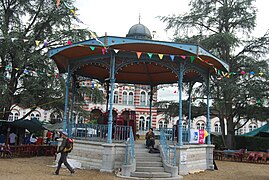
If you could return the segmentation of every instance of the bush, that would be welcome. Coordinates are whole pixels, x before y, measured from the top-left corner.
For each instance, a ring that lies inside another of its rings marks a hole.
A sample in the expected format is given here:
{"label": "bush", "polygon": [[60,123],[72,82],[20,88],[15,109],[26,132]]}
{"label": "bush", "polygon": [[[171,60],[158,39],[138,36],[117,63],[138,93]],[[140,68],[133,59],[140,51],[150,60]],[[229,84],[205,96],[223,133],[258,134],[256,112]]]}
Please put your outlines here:
{"label": "bush", "polygon": [[253,137],[239,136],[235,136],[236,145],[236,149],[246,149],[252,151],[267,151],[265,150],[269,149],[269,138],[259,137]]}

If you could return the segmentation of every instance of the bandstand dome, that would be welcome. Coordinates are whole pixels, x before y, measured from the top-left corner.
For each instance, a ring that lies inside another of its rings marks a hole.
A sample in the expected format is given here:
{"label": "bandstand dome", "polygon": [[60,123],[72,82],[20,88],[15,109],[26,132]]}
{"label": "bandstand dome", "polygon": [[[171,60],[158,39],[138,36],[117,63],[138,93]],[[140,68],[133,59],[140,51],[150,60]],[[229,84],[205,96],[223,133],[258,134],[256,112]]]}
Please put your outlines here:
{"label": "bandstand dome", "polygon": [[149,29],[144,25],[139,23],[140,24],[136,24],[132,26],[129,30],[128,34],[125,36],[129,38],[142,39],[152,39],[152,37]]}

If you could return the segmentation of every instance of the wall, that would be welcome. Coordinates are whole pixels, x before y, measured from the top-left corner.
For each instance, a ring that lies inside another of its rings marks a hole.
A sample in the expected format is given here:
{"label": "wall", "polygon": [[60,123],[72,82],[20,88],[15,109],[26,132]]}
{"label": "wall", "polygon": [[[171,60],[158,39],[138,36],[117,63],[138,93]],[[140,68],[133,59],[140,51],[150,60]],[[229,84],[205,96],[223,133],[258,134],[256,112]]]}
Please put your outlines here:
{"label": "wall", "polygon": [[[103,142],[97,142],[80,140],[74,139],[74,146],[73,151],[69,154],[69,158],[74,159],[80,162],[83,168],[88,169],[96,169],[100,170],[104,168],[104,164],[108,164],[107,162],[103,162],[105,149],[106,148],[108,144]],[[112,151],[108,151],[108,153],[113,153],[108,155],[111,157],[111,164],[107,167],[111,167],[111,169],[103,169],[103,171],[109,171],[109,172],[120,168],[124,162],[125,148],[125,144],[120,144],[114,143],[109,147],[113,149]],[[59,145],[61,144],[61,140],[59,140]]]}

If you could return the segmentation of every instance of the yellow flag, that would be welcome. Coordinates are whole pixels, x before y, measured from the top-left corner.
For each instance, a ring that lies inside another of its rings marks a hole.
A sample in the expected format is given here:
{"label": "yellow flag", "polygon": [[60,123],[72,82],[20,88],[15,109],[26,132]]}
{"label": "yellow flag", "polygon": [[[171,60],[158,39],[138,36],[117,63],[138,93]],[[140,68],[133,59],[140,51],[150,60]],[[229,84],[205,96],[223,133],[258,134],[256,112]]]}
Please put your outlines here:
{"label": "yellow flag", "polygon": [[208,136],[209,135],[207,131],[205,129],[204,131],[204,138]]}
{"label": "yellow flag", "polygon": [[163,58],[163,54],[158,54],[159,58],[162,59]]}
{"label": "yellow flag", "polygon": [[39,45],[40,41],[36,40],[35,42],[37,47]]}

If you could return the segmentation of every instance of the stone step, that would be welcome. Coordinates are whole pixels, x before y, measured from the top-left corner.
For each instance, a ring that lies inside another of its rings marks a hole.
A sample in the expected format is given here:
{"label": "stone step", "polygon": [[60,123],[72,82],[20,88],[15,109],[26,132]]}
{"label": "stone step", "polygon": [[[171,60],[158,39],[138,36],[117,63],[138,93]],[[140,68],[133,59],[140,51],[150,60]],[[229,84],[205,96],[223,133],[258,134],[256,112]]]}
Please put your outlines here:
{"label": "stone step", "polygon": [[131,172],[131,177],[146,178],[169,178],[171,177],[170,173],[162,172],[141,172],[137,171],[135,172]]}
{"label": "stone step", "polygon": [[139,157],[135,157],[137,163],[138,162],[161,162],[162,161],[161,157],[141,157],[137,156]]}
{"label": "stone step", "polygon": [[155,163],[149,162],[136,162],[136,167],[163,167],[163,166],[162,162],[153,162]]}
{"label": "stone step", "polygon": [[136,171],[141,172],[164,172],[164,167],[136,167]]}
{"label": "stone step", "polygon": [[142,153],[139,152],[135,152],[135,156],[138,157],[160,157],[160,153],[146,153],[148,152],[145,153],[140,152]]}

